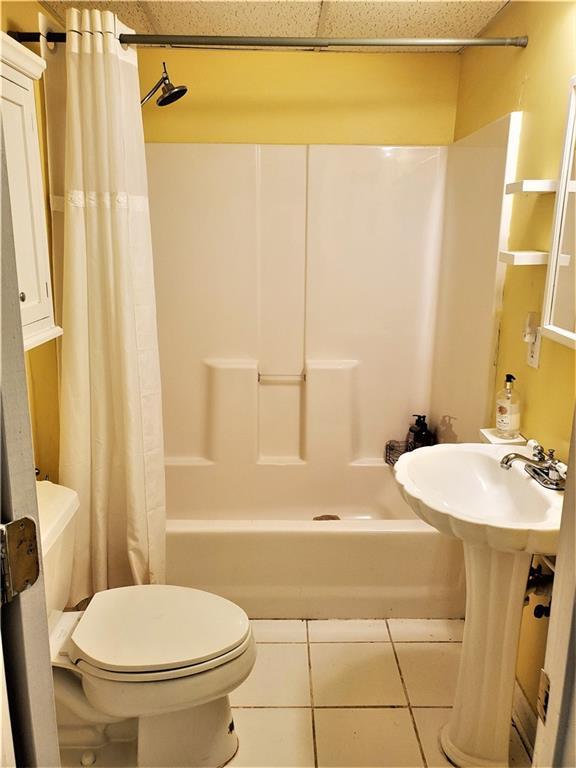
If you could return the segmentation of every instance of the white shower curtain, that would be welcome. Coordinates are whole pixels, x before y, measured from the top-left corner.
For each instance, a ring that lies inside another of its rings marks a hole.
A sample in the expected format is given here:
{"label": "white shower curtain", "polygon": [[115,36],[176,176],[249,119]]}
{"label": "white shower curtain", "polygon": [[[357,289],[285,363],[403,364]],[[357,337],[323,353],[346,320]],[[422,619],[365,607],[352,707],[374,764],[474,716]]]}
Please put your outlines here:
{"label": "white shower curtain", "polygon": [[98,590],[133,583],[162,582],[164,578],[165,499],[160,381],[147,183],[136,51],[120,46],[118,34],[133,31],[123,26],[111,12],[68,10],[67,15],[67,85],[65,219],[62,324],[60,483],[77,490],[80,496],[71,602],[75,603]]}

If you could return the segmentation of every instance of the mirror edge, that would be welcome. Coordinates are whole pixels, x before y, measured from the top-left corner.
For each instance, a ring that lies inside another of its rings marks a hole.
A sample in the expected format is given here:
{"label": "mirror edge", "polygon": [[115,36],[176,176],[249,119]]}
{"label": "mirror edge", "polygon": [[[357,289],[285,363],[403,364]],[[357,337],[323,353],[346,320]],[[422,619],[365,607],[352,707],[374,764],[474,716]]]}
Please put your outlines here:
{"label": "mirror edge", "polygon": [[541,332],[543,336],[576,350],[576,333],[554,325],[552,320],[554,295],[559,264],[563,222],[568,191],[570,174],[573,161],[574,146],[576,142],[576,75],[570,78],[568,111],[557,192],[555,201],[551,247],[548,262],[542,314],[542,325]]}

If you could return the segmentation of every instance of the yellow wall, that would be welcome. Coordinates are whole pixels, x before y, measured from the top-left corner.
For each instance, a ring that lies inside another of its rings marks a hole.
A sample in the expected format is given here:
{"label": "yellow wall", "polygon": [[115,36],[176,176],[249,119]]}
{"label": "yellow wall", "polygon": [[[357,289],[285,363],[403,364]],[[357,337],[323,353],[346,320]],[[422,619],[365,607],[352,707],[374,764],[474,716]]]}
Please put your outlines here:
{"label": "yellow wall", "polygon": [[453,139],[459,60],[457,54],[398,54],[166,50],[141,48],[139,54],[141,92],[146,93],[159,78],[164,59],[174,84],[188,84],[188,95],[165,109],[158,109],[153,100],[144,107],[145,138],[149,142],[300,143],[385,144],[409,145],[414,144],[435,145],[450,144]]}
{"label": "yellow wall", "polygon": [[[529,35],[528,49],[467,50],[461,58],[455,137],[459,138],[513,110],[523,110],[524,117],[517,178],[556,178],[558,173],[567,108],[569,78],[576,73],[576,2],[513,2],[504,9],[485,31],[486,36]],[[523,432],[548,447],[555,447],[562,458],[567,459],[574,400],[575,356],[573,350],[543,338],[539,370],[526,365],[527,346],[520,337],[527,312],[541,310],[546,272],[545,267],[510,267],[506,273],[497,376],[500,381],[508,370],[516,375],[523,400]],[[509,245],[511,249],[549,250],[554,195],[520,195],[515,198]],[[535,603],[533,598],[524,616],[518,666],[518,678],[533,707],[536,703],[539,671],[543,663],[548,621],[534,619],[532,613]]]}
{"label": "yellow wall", "polygon": [[[56,341],[52,341],[26,353],[26,364],[35,464],[40,469],[41,478],[48,476],[55,482],[58,477],[58,456],[59,420],[56,350]],[[46,13],[37,2],[30,0],[20,0],[20,2],[1,2],[1,30],[29,31],[38,29],[38,12]],[[47,169],[45,113],[43,102],[43,92],[40,83],[35,83],[35,90],[40,147],[48,226],[50,226],[48,176]],[[35,52],[39,53],[38,46],[30,46]]]}

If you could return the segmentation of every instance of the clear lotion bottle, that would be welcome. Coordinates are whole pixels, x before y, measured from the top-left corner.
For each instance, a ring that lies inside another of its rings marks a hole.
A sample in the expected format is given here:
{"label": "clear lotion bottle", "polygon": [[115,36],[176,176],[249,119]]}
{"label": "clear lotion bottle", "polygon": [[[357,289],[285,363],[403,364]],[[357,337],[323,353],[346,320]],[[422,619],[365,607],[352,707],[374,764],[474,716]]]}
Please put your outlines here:
{"label": "clear lotion bottle", "polygon": [[520,399],[514,388],[515,377],[511,374],[506,374],[505,379],[505,387],[496,394],[496,432],[499,437],[505,439],[513,439],[519,437],[520,433]]}

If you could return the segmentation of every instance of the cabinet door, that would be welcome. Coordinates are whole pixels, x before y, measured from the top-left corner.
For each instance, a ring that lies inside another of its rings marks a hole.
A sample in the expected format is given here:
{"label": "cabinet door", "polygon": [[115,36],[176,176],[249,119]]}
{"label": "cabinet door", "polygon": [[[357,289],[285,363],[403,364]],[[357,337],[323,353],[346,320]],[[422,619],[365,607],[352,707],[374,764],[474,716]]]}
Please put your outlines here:
{"label": "cabinet door", "polygon": [[2,75],[1,92],[1,110],[6,154],[7,174],[15,244],[18,282],[23,330],[26,338],[27,326],[34,324],[35,331],[39,326],[53,325],[46,226],[33,87],[30,80],[30,87],[24,87]]}

